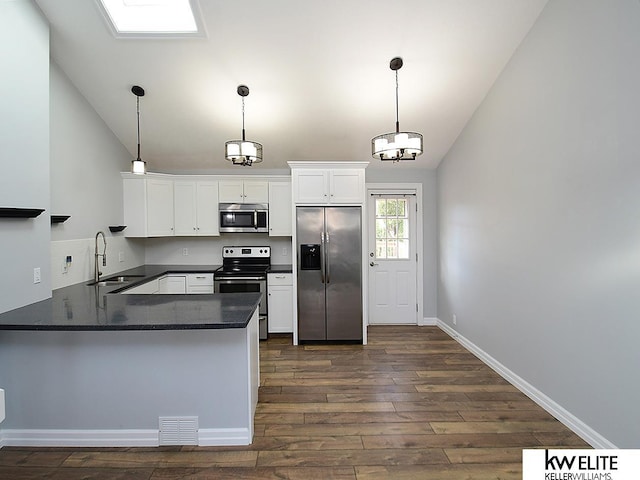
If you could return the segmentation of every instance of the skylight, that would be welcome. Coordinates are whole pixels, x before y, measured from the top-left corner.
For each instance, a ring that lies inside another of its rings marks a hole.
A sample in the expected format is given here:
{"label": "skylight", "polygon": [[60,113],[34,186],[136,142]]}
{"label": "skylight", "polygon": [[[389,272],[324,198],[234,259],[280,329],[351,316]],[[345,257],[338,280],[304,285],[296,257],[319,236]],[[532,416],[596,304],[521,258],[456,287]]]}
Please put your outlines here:
{"label": "skylight", "polygon": [[117,34],[156,34],[160,35],[183,34],[198,34],[198,26],[189,0],[100,0],[114,29]]}

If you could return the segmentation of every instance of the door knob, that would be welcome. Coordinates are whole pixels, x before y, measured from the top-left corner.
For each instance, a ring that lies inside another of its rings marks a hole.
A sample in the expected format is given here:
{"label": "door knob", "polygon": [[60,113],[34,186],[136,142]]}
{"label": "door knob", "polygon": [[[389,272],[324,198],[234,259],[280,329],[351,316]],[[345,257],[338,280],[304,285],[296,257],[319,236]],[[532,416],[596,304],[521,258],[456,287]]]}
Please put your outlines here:
{"label": "door knob", "polygon": [[376,266],[379,264],[372,262],[370,262],[370,266],[373,266],[371,267]]}
{"label": "door knob", "polygon": [[374,257],[375,253],[374,255],[374,252],[370,252],[369,256],[372,257]]}

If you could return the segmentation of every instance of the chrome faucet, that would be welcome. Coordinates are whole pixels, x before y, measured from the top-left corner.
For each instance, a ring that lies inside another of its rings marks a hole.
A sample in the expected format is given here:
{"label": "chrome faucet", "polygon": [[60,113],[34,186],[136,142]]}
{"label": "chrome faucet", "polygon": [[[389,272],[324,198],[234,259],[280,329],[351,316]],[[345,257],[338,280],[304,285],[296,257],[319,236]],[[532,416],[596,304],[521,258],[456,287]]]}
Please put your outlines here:
{"label": "chrome faucet", "polygon": [[[98,231],[95,237],[95,252],[94,256],[95,260],[95,276],[94,278],[95,282],[98,282],[101,274],[103,273],[99,271],[99,257],[102,256],[102,266],[107,266],[106,255],[106,239],[104,234],[102,231]],[[98,253],[98,236],[102,236],[104,246],[102,254]]]}

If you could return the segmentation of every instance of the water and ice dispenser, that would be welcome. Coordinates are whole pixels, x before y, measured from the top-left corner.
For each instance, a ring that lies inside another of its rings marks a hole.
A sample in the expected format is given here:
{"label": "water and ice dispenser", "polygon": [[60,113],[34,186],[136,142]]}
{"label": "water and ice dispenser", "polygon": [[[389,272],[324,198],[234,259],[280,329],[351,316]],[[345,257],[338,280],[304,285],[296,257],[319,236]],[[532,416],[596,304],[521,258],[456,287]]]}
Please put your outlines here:
{"label": "water and ice dispenser", "polygon": [[320,255],[321,248],[321,244],[301,244],[300,247],[300,270],[321,270],[321,253]]}

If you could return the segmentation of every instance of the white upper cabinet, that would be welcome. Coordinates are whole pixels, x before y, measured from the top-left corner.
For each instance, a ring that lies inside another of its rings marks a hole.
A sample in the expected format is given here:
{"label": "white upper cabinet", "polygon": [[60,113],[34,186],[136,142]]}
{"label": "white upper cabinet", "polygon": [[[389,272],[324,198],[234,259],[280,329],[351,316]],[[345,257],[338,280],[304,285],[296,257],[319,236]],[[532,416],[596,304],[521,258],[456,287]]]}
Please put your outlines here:
{"label": "white upper cabinet", "polygon": [[292,236],[292,201],[291,182],[269,182],[269,236]]}
{"label": "white upper cabinet", "polygon": [[214,236],[219,235],[218,202],[218,182],[206,181],[176,180],[174,184],[175,230],[175,235],[184,236]]}
{"label": "white upper cabinet", "polygon": [[369,162],[288,162],[292,169],[293,197],[295,204],[363,204],[365,195],[365,176],[364,169]]}
{"label": "white upper cabinet", "polygon": [[269,181],[243,180],[221,180],[219,183],[219,193],[218,198],[220,203],[255,203],[266,204],[269,200]]}
{"label": "white upper cabinet", "polygon": [[174,214],[173,183],[172,179],[135,176],[131,178],[124,178],[123,182],[124,224],[128,227],[124,232],[126,237],[174,236]]}

